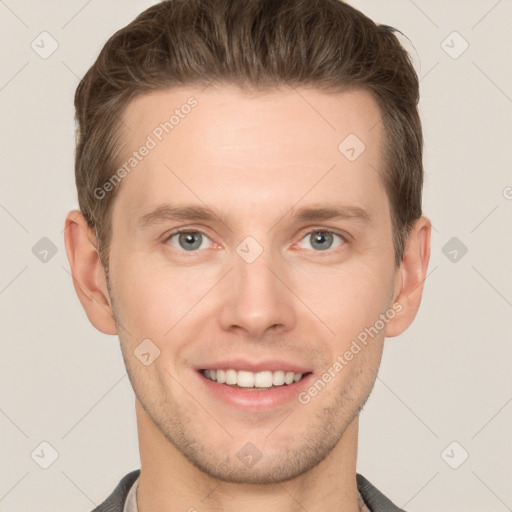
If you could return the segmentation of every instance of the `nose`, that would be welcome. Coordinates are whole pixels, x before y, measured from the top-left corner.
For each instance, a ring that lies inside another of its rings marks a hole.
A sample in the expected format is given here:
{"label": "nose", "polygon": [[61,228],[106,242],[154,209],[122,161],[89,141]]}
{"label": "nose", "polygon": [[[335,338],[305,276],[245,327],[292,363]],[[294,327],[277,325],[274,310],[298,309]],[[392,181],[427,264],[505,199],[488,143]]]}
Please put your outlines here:
{"label": "nose", "polygon": [[234,266],[228,277],[223,284],[221,312],[219,318],[221,325],[224,330],[233,332],[238,331],[243,332],[247,337],[257,340],[263,338],[265,334],[283,332],[292,329],[296,321],[296,299],[287,282],[286,271],[264,253],[250,264],[236,254],[234,256]]}

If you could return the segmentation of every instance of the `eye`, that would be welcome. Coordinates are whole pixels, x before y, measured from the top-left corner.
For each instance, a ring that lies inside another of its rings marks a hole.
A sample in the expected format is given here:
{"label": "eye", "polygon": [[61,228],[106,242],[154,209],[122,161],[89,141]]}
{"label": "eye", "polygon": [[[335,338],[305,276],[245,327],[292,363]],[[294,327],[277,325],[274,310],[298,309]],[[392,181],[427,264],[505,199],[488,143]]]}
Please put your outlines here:
{"label": "eye", "polygon": [[[344,238],[340,235],[330,231],[320,230],[316,230],[311,232],[310,232],[301,240],[300,247],[308,249],[314,249],[318,251],[324,251],[333,248],[334,237],[337,237],[340,241],[334,248],[338,247],[345,243]],[[306,244],[306,248],[301,244],[305,239],[309,247]]]}
{"label": "eye", "polygon": [[[186,251],[195,251],[196,249],[203,248],[203,249],[211,247],[211,241],[205,234],[198,231],[181,231],[170,235],[166,240],[169,244],[178,249],[182,249]],[[207,240],[209,244],[205,247],[201,247],[202,243]]]}

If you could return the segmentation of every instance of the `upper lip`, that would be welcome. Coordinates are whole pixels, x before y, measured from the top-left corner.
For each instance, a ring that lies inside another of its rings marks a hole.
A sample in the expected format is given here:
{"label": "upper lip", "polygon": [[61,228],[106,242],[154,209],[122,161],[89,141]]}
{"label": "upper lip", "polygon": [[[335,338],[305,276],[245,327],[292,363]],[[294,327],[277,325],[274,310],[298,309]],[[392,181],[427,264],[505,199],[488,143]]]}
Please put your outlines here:
{"label": "upper lip", "polygon": [[231,369],[254,372],[254,373],[264,371],[277,371],[282,370],[286,372],[302,373],[303,374],[313,371],[304,366],[291,363],[288,361],[276,360],[250,361],[239,358],[208,363],[197,367],[197,370],[212,369],[218,370],[216,369],[226,370]]}

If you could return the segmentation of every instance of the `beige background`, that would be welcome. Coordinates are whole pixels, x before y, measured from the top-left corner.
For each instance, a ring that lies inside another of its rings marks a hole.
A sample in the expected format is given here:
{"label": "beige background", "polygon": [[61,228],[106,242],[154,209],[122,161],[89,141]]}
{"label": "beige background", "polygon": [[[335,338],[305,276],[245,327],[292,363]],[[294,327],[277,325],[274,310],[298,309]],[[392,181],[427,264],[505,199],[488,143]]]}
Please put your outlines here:
{"label": "beige background", "polygon": [[[421,81],[421,105],[426,141],[425,211],[434,223],[432,255],[422,308],[415,323],[403,336],[387,341],[379,378],[362,415],[358,470],[400,506],[411,512],[475,511],[496,512],[512,510],[512,371],[512,265],[512,175],[510,171],[512,124],[512,70],[510,66],[512,0],[451,1],[401,0],[353,0],[353,4],[375,20],[401,29],[414,43],[413,54]],[[154,1],[145,0],[67,0],[40,2],[33,0],[0,0],[2,63],[0,75],[2,182],[0,201],[2,244],[0,274],[0,308],[2,322],[0,384],[0,512],[88,511],[105,499],[125,474],[139,465],[133,398],[116,337],[103,336],[90,325],[73,290],[62,235],[65,213],[77,205],[73,171],[74,127],[72,102],[75,88],[108,37]],[[41,252],[50,243],[41,238],[47,237],[56,248],[40,262]],[[39,465],[51,462],[52,448],[59,456],[46,470]],[[51,50],[54,39],[59,47],[45,59],[40,54]]]}

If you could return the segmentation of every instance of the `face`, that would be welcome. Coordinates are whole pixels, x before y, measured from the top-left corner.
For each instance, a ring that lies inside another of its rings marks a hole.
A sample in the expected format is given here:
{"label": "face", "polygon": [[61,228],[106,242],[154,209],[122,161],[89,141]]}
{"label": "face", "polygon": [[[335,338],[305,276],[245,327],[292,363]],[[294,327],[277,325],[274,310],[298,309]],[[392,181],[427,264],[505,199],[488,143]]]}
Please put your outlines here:
{"label": "face", "polygon": [[[174,89],[138,97],[128,107],[123,120],[129,128],[124,135],[126,161],[138,150],[137,163],[123,179],[113,208],[109,287],[125,364],[142,411],[171,445],[205,473],[227,481],[261,483],[288,480],[314,467],[332,451],[367,399],[376,377],[399,274],[395,266],[389,201],[383,186],[382,126],[377,103],[364,91],[329,94],[309,89],[285,90],[250,96],[233,87],[209,87],[205,89]],[[178,109],[172,129],[162,124]],[[192,95],[196,102],[192,108],[182,108]]]}

